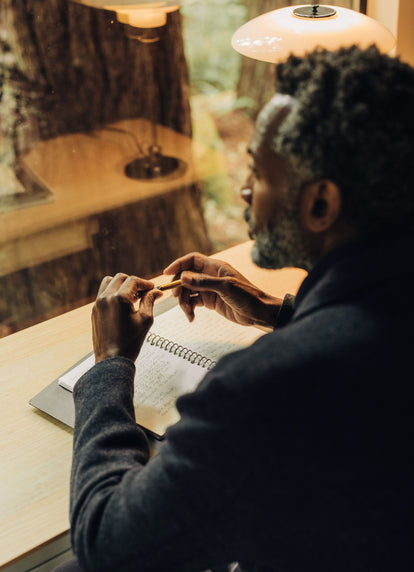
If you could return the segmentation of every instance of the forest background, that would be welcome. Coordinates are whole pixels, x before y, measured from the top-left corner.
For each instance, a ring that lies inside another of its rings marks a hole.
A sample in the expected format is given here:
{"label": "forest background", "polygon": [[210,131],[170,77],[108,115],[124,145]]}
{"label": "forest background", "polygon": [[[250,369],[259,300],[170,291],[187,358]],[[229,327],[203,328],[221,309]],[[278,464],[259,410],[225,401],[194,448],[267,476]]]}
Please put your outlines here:
{"label": "forest background", "polygon": [[[184,43],[190,76],[193,137],[208,146],[220,151],[222,164],[211,170],[220,173],[204,183],[203,187],[205,215],[213,250],[220,250],[248,239],[243,218],[244,204],[238,194],[247,174],[248,160],[246,150],[254,128],[254,122],[258,112],[271,96],[275,88],[274,68],[272,64],[257,61],[239,55],[231,46],[231,38],[234,32],[247,21],[263,13],[290,5],[297,5],[306,3],[300,0],[207,0],[203,2],[196,0],[189,0],[182,6]],[[352,8],[352,0],[332,0],[329,4]]]}

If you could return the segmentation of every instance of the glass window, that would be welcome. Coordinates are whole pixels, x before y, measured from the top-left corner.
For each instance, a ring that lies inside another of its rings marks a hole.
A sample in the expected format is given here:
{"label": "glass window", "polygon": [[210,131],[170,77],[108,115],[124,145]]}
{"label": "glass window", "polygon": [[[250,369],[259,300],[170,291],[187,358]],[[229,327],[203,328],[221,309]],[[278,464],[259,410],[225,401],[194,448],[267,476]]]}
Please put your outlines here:
{"label": "glass window", "polygon": [[[274,67],[241,57],[230,47],[231,35],[246,19],[289,3],[281,0],[182,0],[180,10],[175,6],[155,22],[97,8],[101,0],[35,0],[29,3],[0,0],[0,336],[4,336],[93,300],[102,276],[120,271],[150,277],[160,273],[172,259],[193,249],[211,253],[248,239],[242,218],[243,204],[237,193],[245,176],[246,150],[256,114],[274,88]],[[351,0],[330,3],[351,6]]]}

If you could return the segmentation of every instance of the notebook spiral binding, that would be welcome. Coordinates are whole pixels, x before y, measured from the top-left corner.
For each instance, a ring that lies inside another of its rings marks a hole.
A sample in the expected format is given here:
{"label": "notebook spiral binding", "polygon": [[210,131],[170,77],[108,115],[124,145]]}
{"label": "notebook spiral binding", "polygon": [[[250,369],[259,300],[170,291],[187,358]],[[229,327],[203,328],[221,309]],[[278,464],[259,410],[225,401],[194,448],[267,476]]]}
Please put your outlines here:
{"label": "notebook spiral binding", "polygon": [[146,341],[151,344],[180,357],[192,363],[207,369],[211,369],[216,363],[215,361],[194,351],[155,333],[151,333],[147,336]]}

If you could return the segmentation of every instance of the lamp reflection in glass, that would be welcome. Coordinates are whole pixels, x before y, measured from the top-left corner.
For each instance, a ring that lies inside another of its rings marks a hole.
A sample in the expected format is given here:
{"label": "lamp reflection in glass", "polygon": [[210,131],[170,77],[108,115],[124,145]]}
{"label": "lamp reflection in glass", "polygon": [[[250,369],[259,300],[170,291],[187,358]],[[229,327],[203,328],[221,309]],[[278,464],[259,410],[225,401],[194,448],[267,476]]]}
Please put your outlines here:
{"label": "lamp reflection in glass", "polygon": [[375,20],[355,11],[337,6],[321,5],[316,3],[312,5],[292,6],[272,11],[259,16],[251,20],[239,28],[234,34],[232,40],[232,45],[235,50],[244,55],[255,59],[274,63],[285,60],[290,54],[301,56],[317,47],[333,50],[355,44],[362,48],[366,48],[375,43],[381,52],[389,53],[395,46],[395,38],[387,28]]}
{"label": "lamp reflection in glass", "polygon": [[[174,11],[178,10],[180,6],[180,0],[163,0],[159,1],[155,0],[72,0],[72,1],[94,8],[114,11],[119,22],[135,29],[135,33],[134,37],[139,38],[137,29],[150,31],[165,26],[167,22],[167,14]],[[154,33],[154,42],[158,39]],[[142,41],[146,41],[145,36]]]}
{"label": "lamp reflection in glass", "polygon": [[[167,14],[178,10],[180,6],[179,0],[80,0],[71,0],[77,3],[94,8],[114,11],[119,22],[124,25],[124,30],[128,38],[149,44],[159,41],[158,29],[167,24]],[[151,180],[173,175],[178,177],[186,170],[187,166],[181,159],[164,155],[157,139],[157,125],[155,120],[151,120],[153,141],[145,154],[138,142],[137,146],[142,155],[126,165],[125,173],[129,178]],[[129,135],[136,139],[134,135],[128,132]]]}

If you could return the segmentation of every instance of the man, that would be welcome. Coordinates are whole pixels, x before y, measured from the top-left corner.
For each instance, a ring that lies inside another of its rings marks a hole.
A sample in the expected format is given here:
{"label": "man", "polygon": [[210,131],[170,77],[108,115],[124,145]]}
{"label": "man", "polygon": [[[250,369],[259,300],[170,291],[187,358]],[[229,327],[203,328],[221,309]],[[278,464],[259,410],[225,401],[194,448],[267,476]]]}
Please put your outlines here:
{"label": "man", "polygon": [[[167,432],[167,438],[158,455],[149,461],[147,440],[134,421],[133,396],[134,361],[152,321],[152,307],[157,294],[151,282],[122,274],[104,279],[92,314],[96,365],[79,381],[75,391],[76,417],[71,495],[72,546],[84,570],[194,571],[221,570],[308,572],[401,571],[414,570],[413,518],[414,502],[412,350],[413,307],[411,301],[414,202],[414,178],[411,158],[414,134],[414,69],[373,49],[363,51],[353,48],[334,52],[316,52],[304,58],[293,58],[278,67],[278,92],[260,115],[250,149],[252,169],[244,190],[256,264],[266,267],[300,266],[310,271],[294,301],[289,297],[282,300],[266,295],[228,265],[193,253],[170,264],[165,273],[180,276],[183,284],[175,293],[189,320],[196,319],[196,305],[204,305],[239,323],[267,325],[275,328],[251,347],[223,358],[201,383],[197,391],[177,400],[182,419]],[[143,292],[138,310],[135,304],[137,291]]]}

